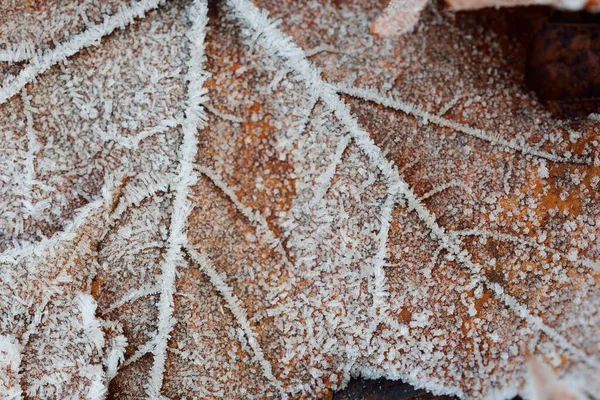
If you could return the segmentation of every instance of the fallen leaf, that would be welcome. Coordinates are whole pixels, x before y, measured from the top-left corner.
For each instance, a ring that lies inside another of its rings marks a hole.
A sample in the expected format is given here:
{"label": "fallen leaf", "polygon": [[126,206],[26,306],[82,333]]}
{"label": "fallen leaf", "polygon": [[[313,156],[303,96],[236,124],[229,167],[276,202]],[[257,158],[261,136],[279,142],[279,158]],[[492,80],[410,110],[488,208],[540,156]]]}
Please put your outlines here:
{"label": "fallen leaf", "polygon": [[527,44],[509,35],[515,23],[510,14],[492,10],[452,15],[431,5],[410,32],[395,38],[376,38],[368,29],[385,4],[365,1],[312,1],[301,7],[290,1],[140,1],[109,11],[102,23],[92,21],[75,34],[66,27],[55,45],[42,37],[31,61],[6,61],[12,66],[0,91],[1,204],[0,229],[2,284],[0,291],[0,384],[13,398],[329,398],[353,377],[399,379],[439,395],[499,399],[527,393],[527,361],[536,356],[574,389],[592,395],[599,393],[599,198],[598,120],[593,118],[560,119],[549,112],[525,86]]}

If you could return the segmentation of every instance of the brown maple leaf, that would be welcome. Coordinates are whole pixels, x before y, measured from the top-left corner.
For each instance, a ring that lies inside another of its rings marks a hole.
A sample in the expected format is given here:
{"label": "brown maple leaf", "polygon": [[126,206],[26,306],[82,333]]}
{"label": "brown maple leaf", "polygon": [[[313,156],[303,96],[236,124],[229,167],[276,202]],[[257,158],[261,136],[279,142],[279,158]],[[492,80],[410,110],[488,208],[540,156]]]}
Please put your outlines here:
{"label": "brown maple leaf", "polygon": [[[369,31],[370,22],[383,11],[383,4],[367,1],[314,1],[300,7],[293,1],[248,0],[155,2],[143,0],[109,9],[80,26],[80,14],[61,13],[62,8],[32,8],[22,21],[63,15],[67,25],[56,37],[36,38],[27,60],[7,59],[2,66],[7,78],[0,89],[1,179],[0,259],[3,281],[0,290],[0,385],[13,398],[329,398],[353,377],[400,379],[432,392],[467,398],[503,399],[527,392],[527,360],[537,356],[574,389],[595,396],[600,368],[598,262],[600,256],[598,122],[593,118],[560,119],[547,111],[525,87],[526,47],[509,34],[516,23],[511,14],[494,10],[452,15],[432,5],[409,33],[395,38],[376,38]],[[4,49],[26,48],[14,40],[30,30],[1,41]]]}

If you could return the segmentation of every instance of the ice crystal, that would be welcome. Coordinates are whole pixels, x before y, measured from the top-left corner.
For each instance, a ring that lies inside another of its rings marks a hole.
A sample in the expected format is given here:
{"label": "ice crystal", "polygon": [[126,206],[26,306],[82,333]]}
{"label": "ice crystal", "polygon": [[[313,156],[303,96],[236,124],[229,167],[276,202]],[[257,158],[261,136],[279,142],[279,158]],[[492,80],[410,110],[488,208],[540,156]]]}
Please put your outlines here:
{"label": "ice crystal", "polygon": [[260,399],[267,398],[323,398],[355,377],[400,379],[436,393],[469,398],[505,399],[520,393],[528,399],[546,395],[545,382],[573,396],[600,394],[600,278],[599,119],[560,120],[548,113],[522,86],[524,45],[502,32],[510,17],[493,10],[478,14],[449,14],[434,3],[408,24],[413,30],[397,38],[375,38],[368,28],[385,7],[380,2],[312,0],[301,6],[290,0],[167,1],[101,2],[71,0],[57,3],[29,2],[22,7],[7,2],[0,18],[0,206],[0,396],[11,399],[194,398]]}

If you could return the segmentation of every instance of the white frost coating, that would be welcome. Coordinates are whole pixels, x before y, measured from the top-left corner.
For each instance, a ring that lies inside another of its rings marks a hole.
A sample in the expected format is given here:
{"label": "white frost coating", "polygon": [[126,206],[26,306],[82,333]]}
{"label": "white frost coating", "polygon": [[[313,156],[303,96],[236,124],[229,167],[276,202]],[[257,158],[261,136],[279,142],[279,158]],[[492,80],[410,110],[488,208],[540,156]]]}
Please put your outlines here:
{"label": "white frost coating", "polygon": [[130,184],[125,186],[122,195],[116,208],[111,216],[113,220],[118,218],[130,207],[134,205],[138,206],[144,199],[151,197],[157,194],[157,192],[166,192],[174,178],[172,174],[151,172],[150,173],[137,175],[136,179],[140,183],[136,185]]}
{"label": "white frost coating", "polygon": [[535,249],[553,254],[567,259],[575,265],[591,269],[591,270],[600,271],[600,265],[592,260],[587,258],[573,258],[556,249],[539,243],[529,238],[524,238],[508,234],[492,232],[480,229],[471,229],[473,230],[453,231],[452,234],[459,236],[476,236],[495,239],[500,241],[520,244]]}
{"label": "white frost coating", "polygon": [[150,352],[153,352],[156,347],[158,342],[161,339],[155,334],[151,339],[137,347],[134,353],[121,364],[119,368],[123,368],[137,361]]}
{"label": "white frost coating", "polygon": [[[387,254],[387,248],[386,244],[391,218],[391,212],[399,194],[409,189],[406,183],[400,180],[396,168],[391,166],[366,132],[359,128],[357,123],[351,115],[348,108],[339,98],[333,87],[323,82],[320,76],[320,71],[307,60],[302,50],[286,35],[278,29],[277,24],[270,21],[266,12],[260,10],[251,2],[244,0],[230,0],[237,17],[255,31],[254,36],[267,53],[281,57],[291,70],[296,71],[305,81],[308,91],[320,97],[325,104],[346,127],[349,131],[351,137],[356,143],[372,164],[379,169],[388,182],[388,196],[382,212],[378,251],[372,267],[371,282],[373,297],[373,307],[379,310],[386,296],[384,265]],[[336,150],[336,156],[328,169],[336,165],[336,160],[343,155]],[[371,333],[376,327],[378,318],[375,318],[374,326],[370,327]],[[458,394],[451,389],[447,389],[449,393]]]}
{"label": "white frost coating", "polygon": [[390,303],[386,301],[389,294],[386,288],[386,280],[384,268],[388,252],[387,244],[391,225],[392,215],[396,202],[396,195],[395,190],[391,185],[388,189],[388,193],[379,218],[381,226],[377,238],[378,245],[377,252],[373,260],[369,277],[369,290],[372,296],[372,311],[371,316],[372,320],[369,322],[368,341],[371,337],[379,324],[382,320],[391,320],[386,314]]}
{"label": "white frost coating", "polygon": [[452,121],[443,117],[427,112],[415,104],[382,95],[374,90],[352,87],[340,83],[335,85],[336,90],[340,93],[376,103],[434,123],[440,126],[449,128],[465,134],[488,142],[494,145],[498,145],[504,148],[556,162],[583,164],[588,165],[591,161],[583,159],[566,157],[542,151],[523,143],[518,143],[514,141],[508,141],[495,134]]}
{"label": "white frost coating", "polygon": [[18,341],[13,336],[0,335],[0,395],[3,399],[10,400],[15,400],[23,398],[20,382],[21,378],[19,374],[19,370],[21,362],[21,354],[22,348]]}
{"label": "white frost coating", "polygon": [[108,352],[105,356],[104,360],[104,364],[106,368],[106,376],[108,382],[117,374],[119,365],[124,361],[124,357],[127,344],[127,339],[124,335],[119,335],[109,340],[109,348]]}
{"label": "white frost coating", "polygon": [[249,220],[252,225],[256,227],[258,232],[262,235],[264,240],[282,256],[288,267],[292,268],[293,267],[280,241],[269,227],[269,226],[265,218],[258,212],[240,202],[235,193],[215,171],[205,166],[197,165],[196,169],[211,180],[232,202],[240,212],[243,215]]}
{"label": "white frost coating", "polygon": [[0,89],[0,104],[2,104],[11,97],[17,93],[28,83],[32,81],[40,74],[46,71],[54,65],[65,60],[85,48],[93,45],[97,45],[102,38],[111,33],[118,28],[123,28],[134,21],[135,18],[143,17],[146,12],[157,7],[162,4],[166,0],[141,0],[129,7],[121,9],[118,13],[106,19],[103,23],[91,26],[83,32],[74,36],[66,42],[59,44],[54,48],[46,52],[40,56],[34,55],[28,65],[15,77]]}
{"label": "white frost coating", "polygon": [[104,346],[104,335],[100,327],[100,324],[95,315],[97,306],[96,302],[90,295],[84,294],[80,294],[76,296],[75,302],[81,314],[82,322],[82,329],[88,338],[96,347],[98,351],[101,351]]}
{"label": "white frost coating", "polygon": [[[302,50],[293,42],[291,38],[279,29],[276,22],[271,21],[267,12],[261,10],[248,0],[228,0],[234,9],[235,16],[254,31],[254,37],[267,53],[281,58],[288,67],[304,79],[308,90],[318,94],[327,106],[346,127],[357,145],[375,167],[379,169],[390,186],[390,192],[404,197],[410,210],[415,211],[422,222],[445,249],[455,256],[458,261],[466,267],[475,282],[489,286],[498,298],[517,315],[539,331],[546,333],[556,344],[573,354],[580,361],[600,370],[600,363],[591,359],[587,354],[570,343],[563,335],[544,323],[540,317],[532,315],[526,307],[520,304],[511,296],[505,293],[501,285],[486,282],[480,274],[481,266],[472,262],[470,254],[461,247],[455,238],[438,225],[435,217],[418,199],[407,183],[400,178],[396,167],[389,162],[367,133],[360,127],[350,111],[349,106],[341,101],[337,95],[338,91],[360,97],[372,97],[374,101],[385,101],[391,104],[380,103],[391,107],[395,102],[366,90],[337,87],[323,82],[320,76],[320,71],[307,60]],[[577,162],[578,160],[568,159],[509,142],[504,143],[484,132],[463,126],[417,109],[418,114],[414,114],[415,110],[414,106],[402,103],[405,112],[424,117],[438,123],[493,143],[498,143],[510,149],[558,162]]]}
{"label": "white frost coating", "polygon": [[57,246],[62,243],[73,239],[78,228],[84,224],[88,216],[94,211],[102,207],[105,203],[104,199],[99,199],[82,207],[70,223],[66,227],[63,231],[57,233],[50,238],[43,239],[36,243],[9,249],[0,254],[0,263],[9,263],[14,264],[24,257],[33,256],[41,256],[45,250],[52,247]]}
{"label": "white frost coating", "polygon": [[[578,360],[599,371],[600,371],[600,363],[572,344],[562,335],[553,328],[545,324],[541,318],[531,314],[527,308],[521,304],[513,297],[505,293],[503,287],[496,283],[487,283],[487,286],[493,290],[497,298],[499,299],[520,317],[539,330],[545,333],[559,346],[572,353]],[[476,264],[470,263],[475,267],[481,267]]]}
{"label": "white frost coating", "polygon": [[103,379],[104,374],[100,366],[97,366],[93,374],[94,378],[92,380],[88,391],[86,394],[86,400],[101,400],[105,399],[107,390],[105,385]]}
{"label": "white frost coating", "polygon": [[35,160],[35,155],[39,148],[39,145],[37,141],[37,136],[33,126],[33,112],[35,112],[30,103],[30,99],[25,88],[21,93],[21,98],[23,103],[23,107],[26,118],[26,133],[28,145],[27,144],[26,167],[25,185],[27,189],[27,193],[30,194],[31,188],[34,182],[36,176],[34,158]]}
{"label": "white frost coating", "polygon": [[283,400],[288,398],[284,390],[283,385],[273,374],[271,364],[266,360],[255,333],[249,323],[246,312],[240,300],[233,294],[231,289],[220,274],[216,271],[210,259],[205,255],[200,253],[190,246],[186,246],[186,250],[192,259],[198,266],[202,272],[206,274],[215,288],[224,299],[228,307],[234,316],[237,322],[243,330],[248,342],[254,353],[256,361],[261,365],[265,378],[276,388],[280,391]]}
{"label": "white frost coating", "polygon": [[[98,199],[85,205],[78,210],[72,220],[65,226],[64,230],[56,233],[51,238],[44,238],[37,242],[7,249],[0,254],[0,263],[14,264],[26,257],[35,256],[39,257],[47,250],[62,245],[75,238],[75,233],[87,220],[90,215],[97,210],[104,208],[108,209],[111,205],[113,200],[113,191],[117,184],[121,183],[122,177],[121,173],[117,172],[114,174],[110,174],[106,176],[104,185],[101,190],[101,197]],[[151,177],[159,177],[161,174],[150,174]],[[117,209],[122,211],[126,208],[125,204],[121,209]]]}
{"label": "white frost coating", "polygon": [[174,119],[168,119],[160,122],[160,124],[154,127],[144,129],[133,137],[128,137],[121,135],[116,132],[116,127],[113,126],[114,131],[110,131],[106,132],[96,127],[93,130],[100,138],[106,141],[113,141],[128,149],[137,149],[141,141],[149,137],[163,133],[168,131],[169,129],[178,125],[178,121]]}
{"label": "white frost coating", "polygon": [[314,192],[314,196],[311,201],[311,205],[314,206],[320,203],[324,196],[326,195],[339,164],[342,162],[342,158],[344,153],[351,141],[350,136],[343,136],[338,143],[336,147],[336,150],[332,159],[324,173],[317,178],[317,186]]}
{"label": "white frost coating", "polygon": [[104,314],[107,314],[121,307],[126,304],[133,302],[139,299],[147,296],[154,295],[160,293],[160,287],[156,285],[150,284],[146,284],[141,287],[137,289],[132,290],[127,293],[120,299],[104,310]]}
{"label": "white frost coating", "polygon": [[183,140],[179,150],[179,159],[178,174],[172,186],[174,196],[167,249],[161,268],[162,274],[159,283],[161,291],[158,308],[157,344],[153,351],[154,359],[147,387],[148,395],[153,399],[162,399],[161,390],[164,377],[167,342],[174,323],[173,312],[173,297],[175,290],[176,267],[183,262],[181,247],[187,243],[185,227],[192,206],[188,198],[191,187],[197,180],[193,165],[197,150],[197,128],[203,126],[206,120],[202,105],[206,100],[206,89],[202,87],[208,75],[202,70],[205,57],[204,50],[204,42],[206,33],[208,5],[206,1],[195,0],[188,9],[191,26],[186,35],[190,43],[190,57],[187,63],[188,68],[186,78],[188,84],[185,117],[182,122]]}
{"label": "white frost coating", "polygon": [[32,42],[24,41],[18,44],[13,45],[0,51],[0,62],[5,62],[12,63],[24,61],[30,59],[35,53],[35,46]]}
{"label": "white frost coating", "polygon": [[473,191],[469,186],[462,182],[454,180],[439,186],[424,194],[419,198],[419,202],[425,200],[433,196],[450,188],[456,187],[461,188],[467,192],[471,197],[474,197]]}
{"label": "white frost coating", "polygon": [[600,370],[600,363],[594,360],[583,351],[570,343],[566,338],[553,328],[545,324],[541,318],[532,314],[526,307],[519,303],[516,299],[505,292],[502,286],[496,283],[486,281],[480,273],[482,266],[472,261],[469,253],[461,247],[453,235],[446,232],[443,228],[438,225],[434,215],[431,214],[418,200],[412,190],[408,189],[402,195],[406,198],[409,208],[415,211],[421,220],[437,239],[444,248],[456,257],[459,262],[465,266],[476,283],[486,285],[494,292],[495,296],[513,311],[514,313],[536,329],[545,333],[560,347],[570,352],[580,361]]}
{"label": "white frost coating", "polygon": [[241,118],[234,115],[222,112],[216,109],[209,104],[206,104],[205,107],[207,111],[216,116],[226,121],[232,122],[235,123],[243,123],[244,119]]}

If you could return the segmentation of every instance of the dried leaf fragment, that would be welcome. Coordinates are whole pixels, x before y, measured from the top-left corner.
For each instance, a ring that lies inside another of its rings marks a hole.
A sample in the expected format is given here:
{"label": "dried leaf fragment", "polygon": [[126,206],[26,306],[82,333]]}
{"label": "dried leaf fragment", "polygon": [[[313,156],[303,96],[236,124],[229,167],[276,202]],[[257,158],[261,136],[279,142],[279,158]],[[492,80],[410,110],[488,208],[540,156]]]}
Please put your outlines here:
{"label": "dried leaf fragment", "polygon": [[404,33],[409,31],[414,27],[418,20],[421,13],[428,3],[428,0],[391,0],[389,4],[384,11],[371,26],[371,33],[381,37],[388,37]]}
{"label": "dried leaf fragment", "polygon": [[[415,25],[419,19],[422,12],[429,2],[428,0],[391,0],[389,4],[370,27],[371,34],[381,37],[389,37],[402,34],[411,30]],[[573,11],[581,10],[596,11],[600,11],[600,0],[545,0],[541,1],[533,0],[444,0],[449,9],[453,11],[470,10],[492,7],[510,7],[536,5],[546,5],[561,9]]]}
{"label": "dried leaf fragment", "polygon": [[585,400],[587,397],[575,390],[566,387],[559,379],[553,370],[546,364],[535,358],[531,358],[528,362],[528,376],[530,395],[532,400]]}

